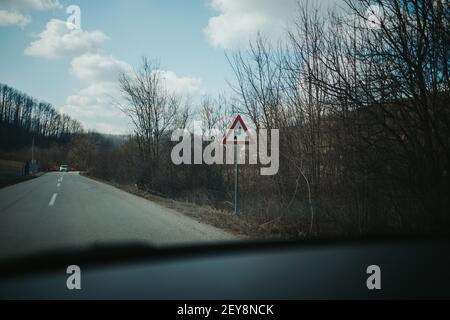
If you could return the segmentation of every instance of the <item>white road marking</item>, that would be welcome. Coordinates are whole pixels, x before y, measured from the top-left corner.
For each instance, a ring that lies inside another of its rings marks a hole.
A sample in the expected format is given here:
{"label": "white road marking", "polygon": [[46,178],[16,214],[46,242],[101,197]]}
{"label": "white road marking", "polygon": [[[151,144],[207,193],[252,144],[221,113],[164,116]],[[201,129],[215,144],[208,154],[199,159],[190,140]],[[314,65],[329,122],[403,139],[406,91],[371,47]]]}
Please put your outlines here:
{"label": "white road marking", "polygon": [[54,193],[52,196],[52,197],[49,203],[49,206],[53,206],[55,202],[57,195],[57,193]]}
{"label": "white road marking", "polygon": [[58,182],[57,187],[60,187],[61,183],[59,183]]}

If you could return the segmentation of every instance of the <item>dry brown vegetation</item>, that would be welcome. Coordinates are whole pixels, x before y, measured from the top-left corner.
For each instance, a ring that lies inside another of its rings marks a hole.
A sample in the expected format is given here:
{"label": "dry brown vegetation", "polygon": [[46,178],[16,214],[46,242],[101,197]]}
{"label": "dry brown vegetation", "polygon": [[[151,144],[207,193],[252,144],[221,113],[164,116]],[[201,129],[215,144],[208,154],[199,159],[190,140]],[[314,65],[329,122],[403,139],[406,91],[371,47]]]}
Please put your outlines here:
{"label": "dry brown vegetation", "polygon": [[[449,68],[450,20],[447,0],[347,0],[346,11],[322,15],[311,2],[301,2],[296,19],[287,35],[288,40],[275,46],[261,35],[245,50],[235,51],[227,56],[236,78],[232,85],[233,97],[206,98],[200,107],[200,115],[207,127],[227,128],[227,124],[222,121],[231,115],[242,114],[256,130],[280,129],[280,170],[276,176],[259,176],[259,165],[241,167],[241,216],[235,217],[229,213],[233,197],[234,167],[223,165],[174,165],[170,159],[170,152],[175,143],[170,141],[171,130],[188,125],[191,114],[182,99],[167,92],[154,66],[146,58],[134,76],[124,75],[121,82],[125,102],[123,108],[135,125],[135,134],[119,146],[112,146],[100,139],[87,135],[77,142],[81,152],[74,153],[74,160],[92,175],[124,185],[135,184],[144,195],[162,195],[181,202],[179,210],[209,223],[233,228],[251,236],[258,234],[285,237],[382,233],[447,233],[450,229],[450,137]],[[371,9],[375,4],[380,9],[376,12]]]}
{"label": "dry brown vegetation", "polygon": [[285,217],[279,217],[265,222],[261,222],[257,215],[236,215],[231,209],[220,209],[207,205],[199,205],[191,202],[179,201],[169,198],[156,195],[154,193],[146,192],[138,188],[134,185],[127,185],[116,183],[91,176],[89,177],[114,186],[119,189],[157,203],[163,206],[177,211],[191,217],[200,222],[212,225],[225,230],[242,238],[261,239],[296,239],[306,236],[302,231],[302,227],[297,216]]}

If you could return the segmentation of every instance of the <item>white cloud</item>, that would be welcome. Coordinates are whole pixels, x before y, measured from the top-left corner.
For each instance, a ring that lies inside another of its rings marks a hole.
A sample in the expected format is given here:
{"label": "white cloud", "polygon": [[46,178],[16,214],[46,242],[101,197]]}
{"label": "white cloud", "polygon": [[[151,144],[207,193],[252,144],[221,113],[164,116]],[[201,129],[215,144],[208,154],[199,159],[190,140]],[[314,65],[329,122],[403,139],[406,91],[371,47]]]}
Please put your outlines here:
{"label": "white cloud", "polygon": [[80,79],[91,81],[117,81],[120,74],[124,72],[126,73],[131,72],[132,68],[128,63],[116,59],[109,55],[94,53],[88,53],[74,58],[71,62],[71,72]]}
{"label": "white cloud", "polygon": [[62,7],[58,0],[1,0],[0,7],[13,10],[34,10],[41,11],[59,8],[63,8]]}
{"label": "white cloud", "polygon": [[[66,98],[65,104],[59,110],[80,121],[86,129],[109,133],[128,133],[129,118],[115,105],[122,99],[118,81],[120,73],[127,73],[132,74],[133,69],[128,63],[117,59],[103,51],[101,47],[103,43],[108,37],[100,31],[91,32],[68,28],[66,22],[53,19],[47,23],[45,30],[39,34],[39,38],[24,50],[26,55],[49,58],[56,58],[66,56],[71,57],[70,71],[72,75],[86,83],[86,87],[76,91]],[[201,80],[190,77],[181,77],[172,71],[159,70],[165,81],[165,85],[169,91],[181,94],[194,95],[204,93]]]}
{"label": "white cloud", "polygon": [[179,77],[174,71],[158,70],[164,80],[165,85],[167,89],[171,92],[178,94],[186,95],[205,94],[202,83],[201,79],[189,77]]}
{"label": "white cloud", "polygon": [[26,16],[17,12],[13,12],[4,10],[0,10],[0,26],[5,26],[16,25],[22,27],[23,27],[31,22],[31,18],[30,16]]}
{"label": "white cloud", "polygon": [[204,31],[209,41],[213,46],[228,49],[247,45],[250,40],[254,39],[258,32],[275,39],[281,36],[287,26],[287,23],[296,11],[297,5],[297,0],[282,0],[278,1],[268,0],[249,0],[245,1],[239,0],[211,0],[211,4],[212,8],[219,12],[219,16],[211,17]]}
{"label": "white cloud", "polygon": [[87,130],[95,130],[99,132],[115,134],[126,133],[128,120],[125,114],[115,106],[114,102],[119,92],[118,83],[105,81],[93,83],[70,96],[66,100],[66,104],[59,110],[80,121]]}
{"label": "white cloud", "polygon": [[369,29],[379,29],[384,18],[384,13],[382,8],[378,5],[372,5],[366,10],[365,14],[365,18],[366,20],[364,22]]}
{"label": "white cloud", "polygon": [[88,86],[69,96],[66,100],[66,104],[61,108],[62,112],[69,114],[80,121],[84,127],[90,130],[95,130],[100,132],[116,134],[121,133],[126,133],[128,120],[124,113],[117,108],[116,103],[120,98],[120,91],[118,82],[119,76],[122,72],[128,73],[132,70],[131,66],[126,62],[116,59],[110,55],[98,53],[89,53],[73,58],[71,62],[71,73],[79,79],[87,82]]}
{"label": "white cloud", "polygon": [[[127,63],[117,59],[110,55],[98,53],[87,53],[80,56],[73,58],[71,62],[71,73],[78,78],[87,82],[88,86],[76,92],[68,97],[65,104],[61,109],[61,111],[79,120],[85,128],[107,133],[124,133],[128,132],[128,119],[124,113],[117,108],[116,103],[121,100],[121,95],[118,81],[119,76],[122,72],[132,74],[132,67]],[[180,77],[172,71],[158,70],[164,79],[167,90],[180,94],[193,95],[203,93],[202,84],[200,79],[188,77]]]}
{"label": "white cloud", "polygon": [[0,27],[5,26],[10,26],[14,25],[18,26],[23,27],[29,24],[32,20],[31,15],[25,15],[22,11],[42,11],[62,7],[58,0],[0,0]]}
{"label": "white cloud", "polygon": [[25,54],[32,56],[40,56],[48,58],[56,58],[64,56],[76,56],[88,52],[93,52],[97,51],[102,43],[109,38],[101,31],[94,31],[90,32],[77,29],[70,29],[65,21],[53,19],[48,22],[44,31],[39,34],[39,39],[35,41],[31,42],[30,46],[25,49]]}

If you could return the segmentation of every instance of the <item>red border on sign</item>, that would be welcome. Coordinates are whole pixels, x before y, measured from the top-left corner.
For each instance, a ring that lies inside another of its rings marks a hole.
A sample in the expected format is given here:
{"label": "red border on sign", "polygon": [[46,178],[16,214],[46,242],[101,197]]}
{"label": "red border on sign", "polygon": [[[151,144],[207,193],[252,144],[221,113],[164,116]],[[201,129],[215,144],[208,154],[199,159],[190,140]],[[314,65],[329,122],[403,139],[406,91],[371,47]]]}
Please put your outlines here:
{"label": "red border on sign", "polygon": [[[249,144],[253,144],[253,142],[251,138],[251,134],[250,134],[248,129],[241,116],[237,115],[233,122],[231,127],[227,130],[227,132],[224,137],[222,143],[225,144],[244,144],[248,145]],[[240,123],[243,129],[248,138],[248,140],[244,141],[239,141],[233,140],[231,141],[227,140],[227,139],[232,132],[238,123]]]}

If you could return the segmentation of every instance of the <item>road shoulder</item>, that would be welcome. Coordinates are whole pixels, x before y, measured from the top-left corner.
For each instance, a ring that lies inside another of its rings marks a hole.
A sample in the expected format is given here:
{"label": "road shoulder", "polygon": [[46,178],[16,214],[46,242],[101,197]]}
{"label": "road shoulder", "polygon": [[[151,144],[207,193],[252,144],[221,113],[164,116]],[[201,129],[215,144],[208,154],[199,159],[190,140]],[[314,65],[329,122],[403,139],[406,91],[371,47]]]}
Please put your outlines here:
{"label": "road shoulder", "polygon": [[239,239],[262,238],[260,233],[255,230],[256,226],[241,216],[237,216],[233,213],[228,211],[215,209],[209,206],[202,206],[187,202],[183,202],[152,194],[138,189],[137,187],[128,185],[123,185],[88,175],[84,173],[80,173],[80,175],[93,180],[116,188],[120,190],[152,202],[162,207],[191,218],[200,223],[215,227],[231,234]]}

